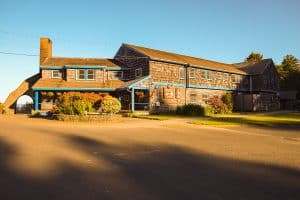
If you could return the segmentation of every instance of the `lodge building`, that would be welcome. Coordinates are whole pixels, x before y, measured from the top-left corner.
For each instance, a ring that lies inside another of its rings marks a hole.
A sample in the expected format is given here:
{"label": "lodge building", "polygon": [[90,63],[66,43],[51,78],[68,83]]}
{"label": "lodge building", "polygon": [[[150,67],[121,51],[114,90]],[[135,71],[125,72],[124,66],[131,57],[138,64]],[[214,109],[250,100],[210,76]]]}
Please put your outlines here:
{"label": "lodge building", "polygon": [[242,111],[262,111],[279,109],[279,100],[278,96],[279,84],[279,77],[271,58],[252,65],[246,64],[241,65],[227,64],[194,57],[127,44],[122,44],[113,59],[91,58],[75,58],[53,57],[52,52],[52,41],[48,38],[40,38],[40,62],[39,73],[25,80],[6,100],[5,105],[8,109],[14,109],[17,99],[22,95],[27,94],[33,97],[35,110],[50,110],[56,102],[55,98],[45,98],[49,93],[57,95],[70,91],[104,93],[108,93],[120,99],[123,110],[147,110],[151,112],[167,112],[175,110],[179,106],[191,103],[205,105],[209,104],[210,98],[216,96],[220,98],[224,94],[230,92],[234,97],[234,109]]}

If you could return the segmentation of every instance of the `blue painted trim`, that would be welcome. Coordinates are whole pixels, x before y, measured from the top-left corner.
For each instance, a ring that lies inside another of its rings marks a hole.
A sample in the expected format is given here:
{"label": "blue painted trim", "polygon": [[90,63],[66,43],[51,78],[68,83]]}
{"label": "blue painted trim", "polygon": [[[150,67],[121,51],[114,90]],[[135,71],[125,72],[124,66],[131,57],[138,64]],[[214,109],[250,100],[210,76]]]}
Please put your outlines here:
{"label": "blue painted trim", "polygon": [[132,87],[131,94],[131,109],[133,113],[135,109],[135,105],[134,94],[135,89],[133,88]]}
{"label": "blue painted trim", "polygon": [[35,98],[34,105],[34,109],[36,112],[39,108],[39,92],[37,91],[35,91],[34,95],[35,93],[35,97],[33,98]]}
{"label": "blue painted trim", "polygon": [[116,91],[116,89],[114,88],[31,88],[35,91]]}
{"label": "blue painted trim", "polygon": [[103,69],[107,67],[102,66],[65,66],[62,68],[69,69]]}
{"label": "blue painted trim", "polygon": [[59,70],[64,68],[62,67],[48,66],[47,66],[41,66],[40,69],[45,70]]}
{"label": "blue painted trim", "polygon": [[242,91],[247,92],[250,90],[246,89],[242,89],[236,88],[238,89],[226,87],[222,87],[206,86],[191,85],[190,84],[188,88],[192,88],[203,89],[220,90],[235,91]]}
{"label": "blue painted trim", "polygon": [[[236,91],[250,91],[246,89],[238,89],[226,87],[220,87],[206,86],[192,85],[188,85],[187,88],[191,88],[204,89],[219,90]],[[153,83],[154,85],[163,86],[170,86],[181,87],[185,87],[185,84],[170,83],[154,82]]]}
{"label": "blue painted trim", "polygon": [[145,90],[149,90],[149,88],[147,87],[134,87],[134,89]]}
{"label": "blue painted trim", "polygon": [[138,84],[146,80],[150,79],[150,75],[148,76],[147,76],[144,78],[136,82],[129,86],[127,87],[130,89],[134,87]]}
{"label": "blue painted trim", "polygon": [[155,85],[162,86],[171,86],[180,87],[184,87],[185,85],[184,84],[172,83],[158,82],[151,82]]}
{"label": "blue painted trim", "polygon": [[109,71],[118,71],[123,69],[120,67],[116,67],[100,66],[67,66],[69,65],[65,66],[40,66],[40,69],[52,70],[53,69],[105,69]]}

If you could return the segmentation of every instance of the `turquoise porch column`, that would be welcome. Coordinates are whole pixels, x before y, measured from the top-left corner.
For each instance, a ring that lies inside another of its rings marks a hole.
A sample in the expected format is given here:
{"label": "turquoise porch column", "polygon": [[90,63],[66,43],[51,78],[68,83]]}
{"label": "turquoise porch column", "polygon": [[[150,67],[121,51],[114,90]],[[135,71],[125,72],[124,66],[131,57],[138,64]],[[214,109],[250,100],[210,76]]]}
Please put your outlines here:
{"label": "turquoise porch column", "polygon": [[135,109],[135,103],[134,98],[135,100],[134,96],[134,92],[135,90],[136,89],[132,88],[131,93],[131,109],[133,113]]}
{"label": "turquoise porch column", "polygon": [[34,109],[36,112],[39,108],[39,92],[37,91],[35,91],[34,96],[35,99],[34,104]]}

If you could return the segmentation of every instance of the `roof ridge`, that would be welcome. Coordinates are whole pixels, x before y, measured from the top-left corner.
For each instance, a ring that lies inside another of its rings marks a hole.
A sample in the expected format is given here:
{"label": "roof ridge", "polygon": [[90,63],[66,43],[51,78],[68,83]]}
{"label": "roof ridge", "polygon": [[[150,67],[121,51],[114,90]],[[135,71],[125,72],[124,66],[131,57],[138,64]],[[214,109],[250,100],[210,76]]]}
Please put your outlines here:
{"label": "roof ridge", "polygon": [[173,54],[175,55],[187,57],[196,59],[200,59],[205,61],[214,62],[220,64],[226,65],[228,66],[232,66],[232,65],[227,63],[211,60],[202,58],[193,56],[186,55],[172,52],[170,51],[160,50],[152,48],[146,47],[141,46],[132,44],[124,43],[122,44],[126,45],[136,47],[144,48],[147,49],[161,52]]}
{"label": "roof ridge", "polygon": [[88,57],[62,57],[57,56],[53,57],[47,57],[47,59],[50,58],[51,59],[52,58],[56,59],[54,58],[63,59],[94,59],[109,60],[113,60],[113,58],[102,58]]}

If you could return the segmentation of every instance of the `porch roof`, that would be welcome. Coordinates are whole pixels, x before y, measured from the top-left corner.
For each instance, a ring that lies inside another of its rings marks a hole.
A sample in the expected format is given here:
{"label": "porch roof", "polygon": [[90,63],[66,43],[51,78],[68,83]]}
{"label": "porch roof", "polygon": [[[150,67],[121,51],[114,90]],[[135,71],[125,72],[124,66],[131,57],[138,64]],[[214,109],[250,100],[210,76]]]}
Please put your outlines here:
{"label": "porch roof", "polygon": [[128,88],[130,89],[136,87],[136,86],[144,81],[148,80],[150,77],[151,76],[143,76],[143,77],[129,81],[125,82],[122,86],[121,88]]}

